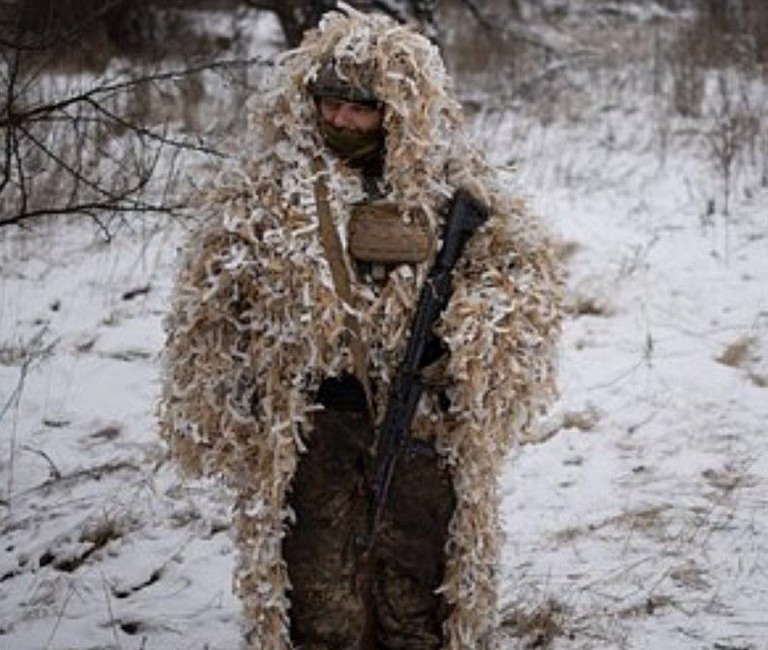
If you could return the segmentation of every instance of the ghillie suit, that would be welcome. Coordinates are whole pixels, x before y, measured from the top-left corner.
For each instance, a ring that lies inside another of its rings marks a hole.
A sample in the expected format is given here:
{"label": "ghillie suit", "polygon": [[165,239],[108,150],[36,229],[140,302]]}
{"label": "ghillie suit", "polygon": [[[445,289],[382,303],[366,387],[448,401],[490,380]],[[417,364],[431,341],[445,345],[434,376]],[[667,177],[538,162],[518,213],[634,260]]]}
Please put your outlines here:
{"label": "ghillie suit", "polygon": [[[426,39],[384,17],[347,11],[329,13],[299,47],[281,57],[270,87],[260,95],[252,113],[253,159],[222,176],[206,196],[206,223],[188,243],[171,308],[161,419],[162,431],[176,457],[189,471],[221,477],[238,495],[236,522],[240,559],[235,581],[251,630],[253,648],[292,649],[290,573],[284,556],[296,514],[289,501],[305,480],[296,472],[304,451],[317,443],[312,428],[335,415],[322,410],[316,397],[325,380],[355,372],[348,313],[356,314],[368,353],[368,369],[376,416],[380,417],[403,348],[418,293],[432,260],[390,268],[386,281],[374,281],[344,250],[344,262],[352,279],[352,305],[340,300],[318,235],[317,177],[326,183],[331,210],[342,241],[347,241],[352,207],[376,195],[398,205],[402,220],[422,226],[436,240],[448,205],[457,188],[465,188],[491,209],[491,218],[473,237],[455,272],[454,292],[435,331],[448,349],[443,389],[424,394],[413,427],[413,437],[438,452],[441,471],[449,477],[456,504],[451,504],[440,595],[446,609],[440,644],[450,650],[480,649],[495,626],[499,545],[497,480],[508,448],[530,435],[534,418],[553,393],[553,349],[559,326],[559,282],[551,245],[539,223],[509,197],[482,155],[470,146],[438,52]],[[346,79],[372,90],[385,106],[386,155],[375,188],[324,146],[310,89],[329,60]],[[418,484],[418,462],[405,468],[401,485]],[[339,476],[350,468],[341,462]],[[440,472],[427,480],[442,481]]]}

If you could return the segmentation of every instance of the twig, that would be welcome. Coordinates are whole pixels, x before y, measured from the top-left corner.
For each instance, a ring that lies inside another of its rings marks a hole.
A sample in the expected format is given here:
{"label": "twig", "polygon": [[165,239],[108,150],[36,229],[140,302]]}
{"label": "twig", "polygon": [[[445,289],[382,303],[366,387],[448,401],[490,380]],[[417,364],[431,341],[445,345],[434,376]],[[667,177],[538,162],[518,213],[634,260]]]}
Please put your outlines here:
{"label": "twig", "polygon": [[[9,466],[7,488],[9,508],[13,498],[13,487],[17,432],[17,426],[18,408],[28,372],[33,362],[42,359],[50,353],[58,341],[58,339],[47,346],[28,354],[21,365],[19,378],[16,385],[7,401],[0,411],[0,424],[10,408],[14,407],[14,416],[11,428],[11,435],[9,455]],[[31,344],[39,343],[46,330],[44,328],[31,339]]]}
{"label": "twig", "polygon": [[602,382],[588,386],[587,390],[592,391],[611,387],[622,381],[632,374],[645,363],[641,360],[634,363],[626,369],[618,373],[612,378]]}
{"label": "twig", "polygon": [[7,494],[8,506],[11,506],[13,498],[13,488],[16,448],[18,415],[18,407],[20,400],[31,359],[27,359],[22,365],[19,379],[10,397],[0,413],[0,423],[12,405],[15,407],[13,421],[11,427],[11,434],[9,454],[9,465],[7,487]]}
{"label": "twig", "polygon": [[180,216],[181,211],[185,208],[184,204],[165,205],[143,204],[138,202],[129,204],[115,204],[108,202],[93,201],[64,206],[38,209],[17,214],[0,220],[0,227],[14,225],[26,220],[47,216],[59,216],[81,214],[94,218],[96,213],[103,212],[126,213],[162,213],[172,216]]}
{"label": "twig", "polygon": [[10,110],[6,118],[0,120],[0,128],[5,128],[12,125],[27,121],[38,116],[63,110],[68,107],[101,96],[108,96],[145,84],[182,78],[205,71],[252,65],[273,65],[272,61],[259,56],[243,60],[237,59],[231,60],[215,61],[178,70],[168,71],[113,83],[106,83],[96,86],[85,91],[54,102],[40,105],[23,112],[17,113]]}
{"label": "twig", "polygon": [[28,369],[32,359],[25,359],[21,366],[19,379],[10,396],[3,407],[0,411],[0,423],[1,423],[8,410],[14,405],[18,405]]}
{"label": "twig", "polygon": [[29,131],[20,124],[18,127],[30,141],[42,151],[60,167],[66,171],[78,184],[81,183],[110,200],[118,200],[118,197],[86,177],[78,170],[74,168],[60,156],[54,152],[38,139]]}
{"label": "twig", "polygon": [[45,646],[45,650],[49,649],[51,644],[63,618],[66,608],[71,598],[74,594],[76,590],[75,589],[74,584],[70,583],[68,591],[60,609],[57,614],[57,617],[53,628],[50,633]]}
{"label": "twig", "polygon": [[19,145],[19,140],[15,130],[11,131],[11,138],[12,154],[15,164],[17,172],[19,189],[21,196],[21,209],[25,211],[28,203],[28,196],[26,180]]}
{"label": "twig", "polygon": [[121,126],[132,131],[137,134],[142,135],[166,145],[179,149],[185,149],[207,154],[222,158],[227,158],[227,155],[213,148],[202,145],[198,145],[182,140],[174,140],[161,135],[151,130],[130,121],[104,108],[100,103],[89,97],[85,101],[97,111],[101,113]]}
{"label": "twig", "polygon": [[104,475],[119,472],[125,470],[129,470],[134,472],[139,471],[140,467],[130,461],[113,461],[99,465],[75,471],[73,473],[49,478],[39,484],[29,488],[19,493],[18,497],[24,497],[37,492],[51,487],[59,483],[65,486],[70,486],[75,484],[84,479],[100,480]]}
{"label": "twig", "polygon": [[22,445],[20,448],[23,450],[36,454],[40,456],[46,460],[49,465],[51,477],[56,480],[63,478],[61,472],[47,453],[41,450],[33,448],[28,445]]}
{"label": "twig", "polygon": [[108,588],[107,587],[107,583],[104,574],[100,570],[100,574],[102,579],[102,586],[104,593],[109,616],[109,622],[117,648],[121,649],[122,648],[117,631],[117,623],[115,619]]}

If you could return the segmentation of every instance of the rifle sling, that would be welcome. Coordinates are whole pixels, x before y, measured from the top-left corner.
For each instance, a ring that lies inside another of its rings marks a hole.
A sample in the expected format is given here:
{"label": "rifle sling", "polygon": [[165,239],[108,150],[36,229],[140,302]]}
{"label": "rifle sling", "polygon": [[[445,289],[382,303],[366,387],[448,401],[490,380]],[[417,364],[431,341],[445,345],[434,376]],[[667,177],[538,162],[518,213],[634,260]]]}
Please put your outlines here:
{"label": "rifle sling", "polygon": [[[352,309],[354,302],[349,271],[344,259],[344,251],[333,218],[330,205],[328,188],[323,175],[325,170],[323,161],[316,157],[313,161],[313,170],[316,176],[314,189],[319,227],[320,241],[331,270],[334,287],[339,298]],[[370,383],[368,376],[368,360],[359,319],[347,310],[345,317],[345,324],[352,335],[350,345],[354,367],[354,374],[362,386],[366,396],[369,412],[373,415],[373,404]]]}

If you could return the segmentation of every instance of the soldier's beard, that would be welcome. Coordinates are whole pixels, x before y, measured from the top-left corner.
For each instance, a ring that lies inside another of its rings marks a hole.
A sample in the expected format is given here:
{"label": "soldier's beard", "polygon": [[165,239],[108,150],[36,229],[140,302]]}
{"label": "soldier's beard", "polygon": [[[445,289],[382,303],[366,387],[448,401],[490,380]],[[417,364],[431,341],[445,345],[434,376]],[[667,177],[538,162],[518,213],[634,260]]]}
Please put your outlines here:
{"label": "soldier's beard", "polygon": [[324,120],[320,120],[320,131],[327,146],[337,155],[351,166],[366,169],[375,167],[380,165],[385,146],[385,133],[383,129],[368,131],[336,127]]}

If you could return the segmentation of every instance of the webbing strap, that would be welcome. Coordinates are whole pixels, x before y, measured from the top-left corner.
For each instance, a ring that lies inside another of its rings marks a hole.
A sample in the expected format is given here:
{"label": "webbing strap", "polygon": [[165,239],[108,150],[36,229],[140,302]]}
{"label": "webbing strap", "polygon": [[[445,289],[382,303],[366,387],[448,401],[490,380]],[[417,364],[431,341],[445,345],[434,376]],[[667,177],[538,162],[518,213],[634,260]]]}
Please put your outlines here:
{"label": "webbing strap", "polygon": [[[326,258],[329,264],[335,289],[338,296],[351,310],[354,306],[354,301],[348,268],[344,261],[343,250],[331,211],[328,188],[323,175],[325,168],[323,161],[316,157],[313,161],[313,168],[316,178],[314,190],[318,217],[320,238]],[[373,415],[373,404],[368,372],[368,360],[359,319],[348,310],[345,317],[345,323],[351,334],[351,349],[354,367],[354,373],[364,389],[369,410]]]}

